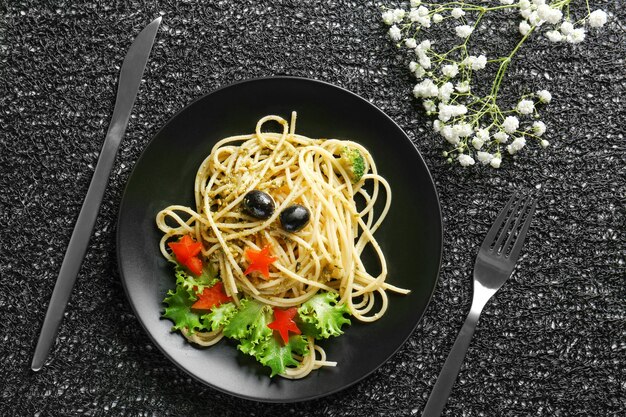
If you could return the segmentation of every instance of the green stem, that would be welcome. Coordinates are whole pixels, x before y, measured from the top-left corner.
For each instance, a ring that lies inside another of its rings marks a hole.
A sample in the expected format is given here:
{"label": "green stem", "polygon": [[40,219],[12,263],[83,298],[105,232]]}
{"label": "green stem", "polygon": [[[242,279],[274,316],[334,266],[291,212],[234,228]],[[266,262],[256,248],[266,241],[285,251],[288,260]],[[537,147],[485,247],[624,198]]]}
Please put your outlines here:
{"label": "green stem", "polygon": [[530,35],[534,31],[537,26],[532,26],[528,32],[524,35],[511,52],[503,61],[500,65],[496,77],[492,86],[491,94],[493,102],[495,103],[500,86],[512,57],[514,56]]}

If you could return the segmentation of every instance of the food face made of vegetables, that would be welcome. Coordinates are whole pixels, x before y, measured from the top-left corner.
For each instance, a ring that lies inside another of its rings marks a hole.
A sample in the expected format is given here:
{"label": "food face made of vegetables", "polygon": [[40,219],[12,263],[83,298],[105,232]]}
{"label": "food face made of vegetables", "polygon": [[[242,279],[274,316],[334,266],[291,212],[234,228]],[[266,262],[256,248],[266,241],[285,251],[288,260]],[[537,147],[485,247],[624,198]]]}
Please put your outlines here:
{"label": "food face made of vegetables", "polygon": [[[385,259],[374,235],[384,218],[391,202],[391,191],[385,179],[378,174],[373,160],[368,151],[356,142],[333,139],[312,139],[295,133],[295,112],[290,123],[277,116],[266,116],[257,123],[255,133],[226,138],[218,142],[199,168],[195,182],[195,209],[174,204],[157,213],[157,225],[164,234],[160,244],[162,255],[173,263],[176,287],[166,295],[164,316],[174,323],[173,330],[179,330],[192,343],[208,347],[225,337],[234,341],[241,352],[252,356],[271,370],[270,376],[278,375],[288,378],[302,378],[315,369],[337,364],[326,359],[325,351],[315,342],[341,335],[352,319],[367,322],[379,319],[388,307],[388,290],[403,294],[409,292],[386,282],[387,270]],[[365,246],[371,246],[379,262],[380,272],[373,276],[364,267],[361,256]],[[261,131],[267,122],[277,123],[283,128],[281,133]],[[377,217],[374,213],[374,203],[382,197],[385,205]],[[365,203],[357,208],[356,195]]]}

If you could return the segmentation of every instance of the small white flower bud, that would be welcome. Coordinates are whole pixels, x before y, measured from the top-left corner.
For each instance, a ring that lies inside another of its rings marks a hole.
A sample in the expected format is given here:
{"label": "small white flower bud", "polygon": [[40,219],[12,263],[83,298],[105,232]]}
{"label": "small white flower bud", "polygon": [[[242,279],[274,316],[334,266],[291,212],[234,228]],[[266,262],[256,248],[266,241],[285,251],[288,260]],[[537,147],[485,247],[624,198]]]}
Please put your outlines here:
{"label": "small white flower bud", "polygon": [[551,93],[547,90],[544,89],[544,90],[537,91],[537,95],[539,98],[540,102],[545,103],[550,103],[550,102],[552,98]]}
{"label": "small white flower bud", "polygon": [[527,21],[523,20],[522,20],[519,25],[519,30],[520,34],[524,36],[528,34],[531,28]]}
{"label": "small white flower bud", "polygon": [[388,25],[392,25],[394,22],[394,15],[393,10],[388,10],[384,12],[383,12],[381,17],[382,17],[383,22]]}
{"label": "small white flower bud", "polygon": [[454,28],[457,36],[462,38],[466,38],[471,35],[472,31],[473,33],[473,29],[471,26],[467,25],[461,25]]}
{"label": "small white flower bud", "polygon": [[589,22],[590,26],[595,27],[602,27],[607,21],[607,13],[602,10],[598,9],[593,12],[589,15]]}
{"label": "small white flower bud", "polygon": [[400,40],[402,36],[401,31],[396,25],[392,25],[388,32],[388,33],[390,37],[393,41],[400,41]]}
{"label": "small white flower bud", "polygon": [[519,126],[519,121],[517,117],[513,116],[507,116],[503,122],[502,125],[506,133],[512,133],[516,131]]}
{"label": "small white flower bud", "polygon": [[546,126],[544,122],[540,121],[535,121],[532,126],[534,134],[539,137],[543,135],[544,134],[546,130]]}
{"label": "small white flower bud", "polygon": [[452,17],[453,17],[456,19],[458,19],[465,15],[465,11],[464,11],[460,8],[456,7],[458,8],[453,8],[451,12]]}
{"label": "small white flower bud", "polygon": [[470,156],[465,154],[461,154],[458,156],[458,160],[461,166],[468,167],[466,166],[474,165],[475,163],[474,159]]}

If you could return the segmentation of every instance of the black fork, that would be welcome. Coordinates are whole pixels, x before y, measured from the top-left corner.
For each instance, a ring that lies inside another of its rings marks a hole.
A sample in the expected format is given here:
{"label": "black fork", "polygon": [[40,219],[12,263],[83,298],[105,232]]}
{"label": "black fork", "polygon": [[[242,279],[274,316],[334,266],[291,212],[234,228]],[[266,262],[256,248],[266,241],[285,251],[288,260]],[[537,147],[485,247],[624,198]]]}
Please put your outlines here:
{"label": "black fork", "polygon": [[461,366],[482,310],[487,302],[509,278],[518,258],[532,220],[536,205],[536,199],[515,193],[510,199],[506,205],[500,212],[496,220],[490,229],[481,246],[474,266],[473,283],[473,299],[470,311],[464,323],[448,356],[426,405],[422,417],[431,417],[440,416],[444,408]]}

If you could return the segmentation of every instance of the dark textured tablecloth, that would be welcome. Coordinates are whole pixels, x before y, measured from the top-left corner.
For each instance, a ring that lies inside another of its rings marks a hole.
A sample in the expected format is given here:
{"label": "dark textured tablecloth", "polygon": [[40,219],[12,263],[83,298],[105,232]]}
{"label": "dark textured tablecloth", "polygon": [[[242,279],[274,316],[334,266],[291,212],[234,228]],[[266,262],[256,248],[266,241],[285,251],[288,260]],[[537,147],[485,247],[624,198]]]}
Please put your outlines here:
{"label": "dark textured tablecloth", "polygon": [[[505,81],[513,94],[545,88],[552,92],[553,102],[542,112],[552,146],[544,151],[532,145],[497,170],[447,164],[440,155],[445,146],[411,95],[413,83],[406,68],[408,60],[386,38],[378,3],[355,1],[76,1],[41,2],[12,0],[0,2],[0,275],[0,415],[276,416],[281,415],[375,416],[420,414],[471,303],[471,274],[477,250],[498,209],[516,187],[541,188],[539,208],[516,272],[486,307],[444,414],[451,416],[625,416],[626,311],[625,248],[626,147],[624,137],[626,82],[626,12],[621,1],[591,2],[609,11],[609,22],[603,30],[591,31],[580,45],[555,44],[538,37],[520,51]],[[240,400],[199,384],[161,355],[133,315],[120,282],[115,255],[116,217],[124,186],[137,159],[152,136],[178,110],[205,93],[238,80],[279,74],[297,75],[332,82],[364,96],[396,120],[412,138],[432,171],[441,199],[445,224],[443,263],[437,291],[420,325],[401,350],[369,378],[333,396],[300,404],[264,404]],[[30,370],[32,354],[63,256],[101,148],[114,104],[119,68],[130,43],[142,28],[160,13],[164,17],[108,186],[87,254],[47,365],[38,374]],[[485,43],[503,54],[517,35],[516,21],[505,17]]]}

